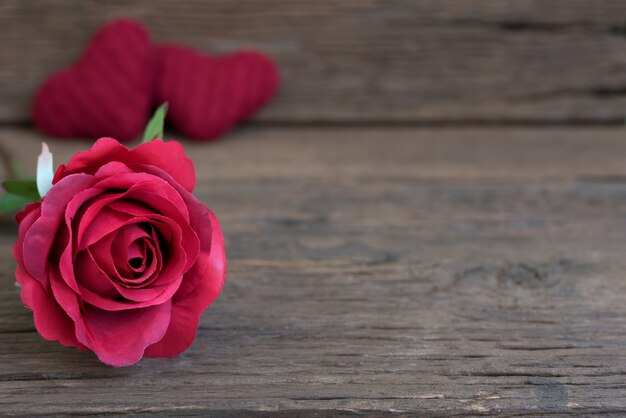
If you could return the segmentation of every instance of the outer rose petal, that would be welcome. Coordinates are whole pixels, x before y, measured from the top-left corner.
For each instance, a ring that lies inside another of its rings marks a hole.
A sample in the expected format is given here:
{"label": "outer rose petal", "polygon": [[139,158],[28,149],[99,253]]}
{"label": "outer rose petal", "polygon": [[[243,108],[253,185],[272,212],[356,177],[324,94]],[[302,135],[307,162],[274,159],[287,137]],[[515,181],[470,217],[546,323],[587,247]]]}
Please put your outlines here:
{"label": "outer rose petal", "polygon": [[24,304],[30,308],[33,312],[35,326],[38,332],[47,340],[57,340],[62,344],[66,346],[72,346],[84,350],[88,350],[83,344],[79,343],[75,335],[75,327],[74,323],[59,306],[51,295],[47,293],[39,282],[29,277],[25,271],[18,267],[16,274],[22,286],[21,293],[21,298]]}
{"label": "outer rose petal", "polygon": [[40,209],[41,205],[39,202],[28,204],[23,211],[19,212],[15,217],[18,218],[19,226],[19,232],[18,239],[13,248],[13,254],[19,266],[23,267],[24,262],[23,259],[23,250],[24,238],[27,232],[36,220],[40,217],[41,211]]}
{"label": "outer rose petal", "polygon": [[[214,300],[220,292],[226,277],[226,261],[224,239],[218,220],[208,208],[200,202],[190,193],[173,183],[180,193],[189,209],[190,223],[200,238],[201,246],[200,254],[194,265],[185,275],[177,292],[173,297],[172,316],[170,326],[164,338],[146,350],[145,355],[149,357],[172,357],[179,354],[191,345],[195,337],[200,315]],[[172,183],[171,177],[165,172],[156,167],[145,167],[146,171],[158,175]]]}
{"label": "outer rose petal", "polygon": [[41,283],[30,276],[23,266],[23,249],[24,235],[40,215],[40,203],[35,203],[27,206],[24,211],[18,214],[20,225],[19,237],[14,247],[13,252],[18,265],[16,273],[16,280],[21,286],[21,298],[24,304],[33,311],[34,321],[37,330],[46,340],[58,340],[62,345],[76,347],[82,350],[87,350],[85,346],[79,343],[74,333],[74,323],[64,312]]}
{"label": "outer rose petal", "polygon": [[127,366],[135,363],[141,359],[147,346],[162,339],[170,323],[171,307],[171,299],[162,304],[143,308],[120,311],[108,311],[85,305],[83,317],[91,347],[101,361],[116,367]]}
{"label": "outer rose petal", "polygon": [[18,224],[21,224],[22,220],[30,213],[37,208],[39,208],[41,204],[40,202],[34,202],[26,205],[23,210],[17,213],[16,216],[16,220]]}
{"label": "outer rose petal", "polygon": [[146,348],[144,355],[147,357],[175,357],[187,349],[195,339],[196,334],[201,313],[192,308],[186,306],[186,304],[179,304],[177,305],[172,305],[171,317],[169,325],[165,334],[162,339]]}
{"label": "outer rose petal", "polygon": [[58,183],[47,194],[41,204],[41,214],[35,222],[25,231],[23,259],[26,270],[36,279],[43,283],[47,282],[48,259],[56,235],[64,220],[65,209],[69,201],[79,192],[90,184],[92,176],[81,174],[75,174]]}
{"label": "outer rose petal", "polygon": [[[148,357],[172,357],[177,355],[188,348],[195,338],[201,313],[208,308],[220,292],[226,276],[226,259],[223,234],[216,218],[211,212],[207,210],[212,229],[211,248],[210,253],[201,253],[194,267],[185,276],[178,291],[173,297],[172,314],[169,327],[166,334],[161,340],[147,348],[144,354]],[[191,209],[192,219],[197,212]]]}
{"label": "outer rose petal", "polygon": [[140,360],[146,347],[161,339],[166,331],[170,321],[171,311],[171,299],[162,304],[136,309],[130,309],[119,311],[106,311],[81,302],[78,297],[63,280],[53,268],[51,280],[52,290],[55,298],[74,322],[75,332],[77,340],[93,351],[102,362],[117,367],[131,365]]}
{"label": "outer rose petal", "polygon": [[112,138],[101,138],[94,144],[92,148],[78,153],[71,158],[67,165],[61,165],[54,176],[53,184],[57,183],[60,179],[70,174],[79,172],[93,174],[101,167],[107,163],[115,161],[121,162],[132,167],[146,164],[158,167],[169,173],[174,180],[190,192],[194,189],[196,179],[194,167],[192,161],[187,157],[181,144],[175,141],[164,142],[158,139],[142,144],[131,150]]}

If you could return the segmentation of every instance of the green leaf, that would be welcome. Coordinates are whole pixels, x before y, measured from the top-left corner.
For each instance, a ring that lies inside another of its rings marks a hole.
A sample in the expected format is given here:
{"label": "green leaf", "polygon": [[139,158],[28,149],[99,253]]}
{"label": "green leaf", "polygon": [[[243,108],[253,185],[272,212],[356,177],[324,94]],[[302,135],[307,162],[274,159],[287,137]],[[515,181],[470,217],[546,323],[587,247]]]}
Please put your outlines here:
{"label": "green leaf", "polygon": [[40,196],[38,192],[37,185],[35,180],[8,180],[4,182],[3,181],[2,185],[4,189],[12,194],[20,196],[29,199],[29,201],[36,201],[40,200]]}
{"label": "green leaf", "polygon": [[159,107],[156,111],[146,126],[143,136],[142,143],[149,142],[156,138],[163,138],[164,123],[165,117],[167,113],[168,107],[168,103],[166,102]]}
{"label": "green leaf", "polygon": [[27,204],[33,201],[28,198],[11,193],[4,193],[0,198],[0,214],[8,213],[13,212],[20,210]]}

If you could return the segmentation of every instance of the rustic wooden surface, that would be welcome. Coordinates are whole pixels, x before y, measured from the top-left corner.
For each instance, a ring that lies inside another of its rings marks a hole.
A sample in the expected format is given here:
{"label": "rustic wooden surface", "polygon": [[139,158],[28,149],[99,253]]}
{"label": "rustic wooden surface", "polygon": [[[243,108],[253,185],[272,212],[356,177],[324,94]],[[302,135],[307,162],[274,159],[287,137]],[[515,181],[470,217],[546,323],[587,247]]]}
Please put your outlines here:
{"label": "rustic wooden surface", "polygon": [[46,75],[73,62],[92,32],[104,21],[124,15],[141,20],[150,28],[156,41],[182,42],[207,52],[224,52],[254,46],[276,57],[283,74],[283,84],[277,100],[257,117],[265,122],[416,122],[427,124],[470,122],[506,123],[515,122],[550,123],[574,122],[622,123],[626,110],[626,3],[622,0],[393,0],[260,0],[240,2],[228,0],[137,0],[133,1],[49,0],[43,2],[4,0],[0,1],[0,122],[28,121],[31,97]]}
{"label": "rustic wooden surface", "polygon": [[[212,146],[185,143],[199,170],[198,196],[217,212],[226,234],[230,273],[222,294],[202,319],[197,341],[177,359],[146,359],[132,367],[116,369],[100,364],[93,355],[41,340],[33,327],[31,315],[20,303],[10,253],[16,230],[9,219],[0,224],[0,415],[158,413],[193,415],[246,416],[259,413],[275,416],[334,416],[399,414],[456,415],[626,415],[626,128],[524,128],[460,129],[370,128],[255,128],[243,130]],[[27,129],[2,128],[0,143],[18,155],[26,170],[31,170],[41,138]],[[87,144],[50,141],[58,163]]]}

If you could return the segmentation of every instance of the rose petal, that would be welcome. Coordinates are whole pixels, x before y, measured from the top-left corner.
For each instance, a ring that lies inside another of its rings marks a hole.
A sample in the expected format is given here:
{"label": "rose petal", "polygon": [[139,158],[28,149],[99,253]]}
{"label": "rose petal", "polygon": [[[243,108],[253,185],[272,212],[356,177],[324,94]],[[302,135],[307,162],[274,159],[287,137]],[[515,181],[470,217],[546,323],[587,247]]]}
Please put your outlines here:
{"label": "rose petal", "polygon": [[15,218],[17,223],[21,224],[23,219],[34,210],[40,207],[41,203],[39,202],[34,202],[27,204],[23,209],[23,210],[17,213]]}
{"label": "rose petal", "polygon": [[[162,211],[157,214],[153,213],[142,214],[148,209],[142,209],[128,201],[118,200],[110,204],[110,209],[116,210],[127,215],[136,216],[143,219],[147,218],[152,219],[150,223],[156,226],[162,234],[162,237],[167,240],[171,234],[170,229],[165,229],[158,226],[163,224],[173,226],[177,232],[179,229],[182,233],[180,242],[173,243],[174,249],[178,249],[178,245],[183,247],[187,259],[187,266],[183,269],[186,271],[193,263],[199,251],[200,245],[200,241],[196,233],[186,220],[174,211],[168,210],[169,202],[162,201],[163,207],[161,207]],[[153,203],[160,199],[155,197]]]}
{"label": "rose petal", "polygon": [[[109,234],[90,247],[91,251],[97,263],[109,277],[113,279],[112,283],[120,294],[126,298],[138,302],[142,302],[157,298],[160,302],[165,295],[172,295],[172,286],[176,290],[180,284],[184,273],[188,270],[191,264],[184,249],[191,248],[190,252],[192,257],[197,257],[197,248],[193,243],[197,238],[189,226],[184,226],[189,237],[183,243],[183,229],[170,219],[157,215],[153,215],[154,219],[138,218],[131,219],[122,224],[119,228],[132,223],[150,223],[168,243],[169,254],[167,260],[163,260],[162,271],[155,273],[155,280],[150,287],[140,288],[130,288],[122,284],[123,280],[116,268],[111,247],[115,236],[114,233]],[[196,254],[192,254],[195,249]]]}
{"label": "rose petal", "polygon": [[[187,209],[180,195],[173,186],[158,176],[145,173],[126,173],[124,174],[114,175],[108,176],[96,182],[93,186],[104,189],[128,190],[120,197],[124,197],[128,200],[135,200],[155,209],[157,213],[180,214],[188,223],[189,219]],[[148,198],[145,197],[148,192]]]}
{"label": "rose petal", "polygon": [[[104,189],[126,190],[120,193],[103,193],[101,197],[94,199],[83,213],[76,215],[78,226],[78,235],[79,249],[83,249],[92,244],[105,235],[119,228],[120,224],[128,217],[126,212],[118,208],[125,208],[132,209],[132,205],[139,207],[140,205],[133,202],[142,202],[144,207],[142,211],[146,213],[158,213],[172,218],[181,224],[188,224],[189,216],[184,202],[177,191],[169,184],[159,177],[143,173],[125,173],[121,175],[113,175],[95,183],[93,187]],[[115,219],[100,218],[102,211],[109,216],[113,216],[110,212],[105,210],[110,207],[126,214]],[[126,168],[123,164],[111,163],[101,169],[96,176],[109,169]],[[152,210],[145,208],[149,204]]]}
{"label": "rose petal", "polygon": [[[19,266],[24,267],[23,255],[24,253],[24,239],[26,234],[32,225],[40,216],[41,211],[39,202],[31,204],[29,204],[23,211],[18,214],[19,218],[20,216],[18,238],[13,248],[13,255]],[[18,282],[19,284],[19,277],[17,277]]]}
{"label": "rose petal", "polygon": [[62,278],[57,267],[51,266],[49,270],[50,280],[50,285],[52,294],[58,305],[72,320],[74,323],[74,330],[76,338],[80,343],[89,348],[91,347],[87,338],[85,332],[78,295],[72,290]]}
{"label": "rose petal", "polygon": [[62,277],[66,282],[75,292],[80,293],[79,287],[74,274],[75,244],[73,228],[72,224],[75,216],[85,202],[97,196],[102,191],[95,189],[87,189],[73,197],[68,204],[64,215],[65,219],[66,228],[61,228],[57,234],[51,254],[57,253],[61,249],[61,255],[49,257],[54,260],[58,260],[59,268]]}
{"label": "rose petal", "polygon": [[21,298],[24,304],[32,310],[36,329],[46,340],[58,340],[62,345],[76,347],[82,350],[87,350],[85,346],[78,341],[74,333],[74,325],[72,321],[56,302],[51,294],[48,281],[44,284],[32,277],[23,266],[23,257],[24,251],[23,244],[26,233],[39,217],[41,212],[40,203],[34,203],[27,206],[20,215],[19,236],[13,250],[14,255],[18,265],[16,272],[16,280],[21,286]]}
{"label": "rose petal", "polygon": [[[203,238],[200,241],[201,245],[200,254],[195,264],[187,274],[175,298],[179,300],[186,298],[189,293],[194,291],[197,282],[204,280],[212,282],[210,294],[208,298],[201,296],[202,299],[208,299],[205,309],[217,296],[223,286],[226,276],[226,259],[224,239],[219,222],[213,213],[190,193],[173,183],[172,184],[179,192],[190,212],[190,223],[198,236]],[[171,182],[172,178],[169,174],[157,167],[145,166],[146,170]]]}
{"label": "rose petal", "polygon": [[161,339],[146,348],[144,355],[147,357],[172,357],[176,356],[188,348],[194,340],[196,335],[201,312],[189,307],[185,304],[173,304],[171,310],[171,316],[167,331]]}
{"label": "rose petal", "polygon": [[112,244],[115,237],[115,231],[108,234],[85,250],[83,251],[89,251],[97,265],[104,273],[112,286],[115,280],[123,280],[115,268],[115,264],[112,257]]}
{"label": "rose petal", "polygon": [[130,274],[134,274],[135,278],[123,278],[123,282],[130,286],[137,287],[144,287],[150,284],[152,280],[161,269],[162,267],[161,256],[157,249],[156,245],[152,240],[143,239],[143,251],[144,253],[141,259],[141,266],[134,268],[130,265],[130,261],[128,262],[130,271]]}
{"label": "rose petal", "polygon": [[[178,291],[173,299],[172,312],[172,318],[168,330],[163,339],[148,348],[144,354],[149,357],[171,357],[177,355],[189,347],[194,340],[200,315],[214,300],[220,292],[226,277],[226,259],[223,235],[218,221],[212,212],[202,204],[192,195],[177,187],[189,209],[191,224],[198,236],[202,237],[200,253],[193,267],[186,273]],[[146,170],[167,180],[172,180],[169,175],[156,167],[146,167]]]}
{"label": "rose petal", "polygon": [[[133,287],[147,284],[146,280],[148,280],[156,270],[156,265],[158,260],[155,254],[155,247],[152,242],[152,228],[147,224],[150,229],[150,234],[136,223],[132,223],[122,228],[116,232],[112,244],[112,255],[117,272],[119,273],[123,283]],[[137,269],[130,265],[130,260],[136,258],[140,259],[141,264]],[[147,265],[147,258],[150,258],[150,263]]]}
{"label": "rose petal", "polygon": [[192,161],[186,155],[183,147],[179,142],[173,141],[163,142],[160,138],[152,141],[142,144],[130,151],[130,155],[131,161],[141,162],[143,164],[149,164],[160,168],[171,175],[174,180],[191,193],[195,187],[196,177],[195,170]]}
{"label": "rose petal", "polygon": [[91,348],[102,362],[118,367],[134,364],[142,358],[146,347],[162,339],[170,323],[171,311],[171,301],[169,300],[161,304],[143,308],[120,311],[107,311],[85,304],[83,311],[86,329]]}
{"label": "rose petal", "polygon": [[[212,233],[211,242],[212,242],[211,251],[202,251],[195,264],[185,276],[178,291],[173,297],[172,315],[168,329],[164,337],[159,341],[146,349],[145,355],[149,357],[172,357],[177,355],[188,348],[195,338],[200,315],[215,299],[221,290],[225,279],[226,271],[226,262],[223,235],[219,224],[213,213],[207,210]],[[192,221],[196,220],[200,221],[202,211],[190,210]],[[199,228],[206,231],[206,224],[201,223],[205,226]]]}
{"label": "rose petal", "polygon": [[111,138],[100,138],[91,149],[77,153],[70,160],[67,165],[62,165],[58,168],[53,181],[55,184],[62,178],[74,173],[86,173],[93,174],[102,166],[109,162],[118,161],[133,167],[145,164],[153,165],[162,169],[171,174],[172,177],[188,191],[193,191],[196,179],[192,161],[186,156],[182,145],[175,141],[164,142],[158,139],[143,144],[131,150]]}
{"label": "rose petal", "polygon": [[132,222],[115,231],[114,245],[113,252],[115,257],[125,261],[132,257],[143,257],[144,252],[140,244],[143,238],[151,238],[151,234],[139,225],[142,225],[136,222]]}
{"label": "rose petal", "polygon": [[123,283],[124,279],[118,272],[112,257],[112,253],[111,246],[115,236],[113,233],[90,248],[90,252],[93,256],[96,263],[107,276],[111,284],[122,297],[132,302],[149,302],[141,305],[146,306],[163,303],[164,300],[172,295],[177,290],[180,281],[161,286],[152,286],[144,288],[138,288],[130,287]]}
{"label": "rose petal", "polygon": [[[211,211],[206,209],[206,217],[210,222],[212,233],[211,243],[210,247],[203,247],[196,263],[185,276],[184,280],[174,298],[175,303],[185,300],[188,303],[197,304],[197,308],[203,311],[211,304],[220,292],[226,278],[226,259],[224,239],[221,228],[217,219]],[[207,229],[205,224],[201,227],[199,224],[195,226],[199,229]]]}
{"label": "rose petal", "polygon": [[16,272],[17,281],[21,284],[21,298],[24,304],[33,311],[34,323],[39,334],[47,340],[57,340],[64,345],[78,348],[82,350],[88,349],[76,339],[74,328],[74,323],[63,310],[55,301],[53,297],[45,291],[41,283],[29,277],[27,273],[19,266]]}
{"label": "rose petal", "polygon": [[69,201],[78,193],[89,185],[92,180],[92,176],[85,174],[75,174],[64,178],[48,192],[41,204],[41,215],[32,225],[25,234],[23,259],[26,270],[36,279],[44,284],[47,280],[48,257],[53,245],[53,241],[64,218],[64,211]]}
{"label": "rose petal", "polygon": [[92,245],[100,240],[105,236],[110,234],[118,230],[132,220],[128,215],[113,210],[109,208],[110,203],[119,197],[109,195],[100,199],[92,204],[84,213],[82,217],[78,220],[77,249],[82,250]]}
{"label": "rose petal", "polygon": [[[95,261],[88,267],[93,269],[93,280],[99,282],[104,281],[110,285],[112,289],[112,293],[108,290],[103,292],[90,290],[91,283],[79,284],[81,291],[81,296],[84,301],[96,307],[106,310],[113,311],[133,309],[138,309],[162,303],[171,299],[173,294],[178,289],[174,288],[165,291],[158,298],[142,302],[137,302],[123,299],[117,290],[113,287],[109,278],[99,267]],[[89,251],[85,252],[90,255]]]}
{"label": "rose petal", "polygon": [[86,250],[81,251],[77,254],[74,268],[75,274],[79,288],[79,293],[85,298],[87,298],[87,293],[98,295],[101,298],[112,299],[122,297],[112,284],[108,276],[98,265],[89,249]]}
{"label": "rose petal", "polygon": [[108,311],[83,303],[81,308],[77,297],[59,276],[57,271],[52,267],[51,272],[51,281],[53,293],[59,304],[74,322],[76,336],[77,340],[85,346],[94,351],[100,360],[107,364],[118,367],[132,364],[140,360],[146,347],[161,339],[166,331],[171,315],[171,303],[169,299],[162,304],[142,308],[116,311]]}

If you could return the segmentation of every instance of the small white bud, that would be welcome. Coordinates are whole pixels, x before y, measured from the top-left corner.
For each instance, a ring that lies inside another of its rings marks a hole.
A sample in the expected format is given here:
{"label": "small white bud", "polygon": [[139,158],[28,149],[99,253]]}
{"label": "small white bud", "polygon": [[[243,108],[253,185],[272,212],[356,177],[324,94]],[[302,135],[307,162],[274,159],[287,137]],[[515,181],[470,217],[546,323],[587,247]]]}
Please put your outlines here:
{"label": "small white bud", "polygon": [[53,156],[50,152],[46,143],[42,141],[42,151],[38,158],[36,180],[39,195],[43,198],[48,191],[52,188],[52,182],[54,174],[53,169]]}

